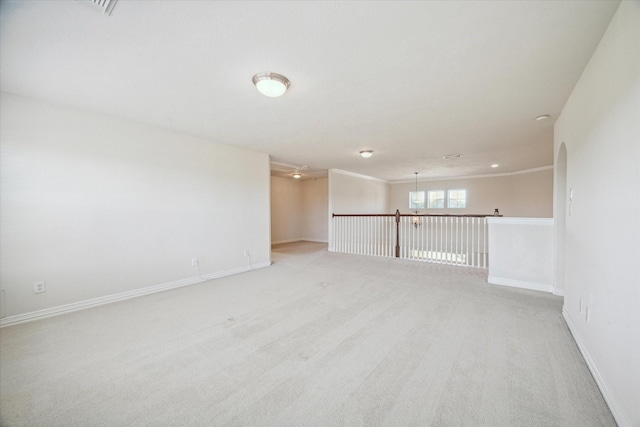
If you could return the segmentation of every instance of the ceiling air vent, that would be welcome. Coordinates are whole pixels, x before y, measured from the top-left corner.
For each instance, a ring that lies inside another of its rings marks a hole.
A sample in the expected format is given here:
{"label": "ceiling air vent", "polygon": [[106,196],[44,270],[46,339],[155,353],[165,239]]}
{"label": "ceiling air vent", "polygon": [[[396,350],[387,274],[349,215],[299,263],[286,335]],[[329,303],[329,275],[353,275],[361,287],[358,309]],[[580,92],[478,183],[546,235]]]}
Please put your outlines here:
{"label": "ceiling air vent", "polygon": [[89,6],[105,15],[111,15],[113,9],[117,0],[74,0],[78,2]]}

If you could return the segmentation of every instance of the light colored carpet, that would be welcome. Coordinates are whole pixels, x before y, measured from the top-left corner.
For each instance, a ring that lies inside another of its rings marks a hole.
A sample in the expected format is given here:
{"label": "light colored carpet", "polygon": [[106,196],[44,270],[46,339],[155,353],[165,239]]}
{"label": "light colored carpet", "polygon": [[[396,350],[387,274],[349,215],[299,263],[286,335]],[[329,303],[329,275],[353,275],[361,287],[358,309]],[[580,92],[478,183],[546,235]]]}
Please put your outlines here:
{"label": "light colored carpet", "polygon": [[321,243],[300,243],[275,246],[273,267],[43,320],[0,329],[0,406],[2,426],[538,426],[599,426],[616,425],[562,318],[560,298],[544,293],[486,285],[485,271],[400,260],[329,253]]}

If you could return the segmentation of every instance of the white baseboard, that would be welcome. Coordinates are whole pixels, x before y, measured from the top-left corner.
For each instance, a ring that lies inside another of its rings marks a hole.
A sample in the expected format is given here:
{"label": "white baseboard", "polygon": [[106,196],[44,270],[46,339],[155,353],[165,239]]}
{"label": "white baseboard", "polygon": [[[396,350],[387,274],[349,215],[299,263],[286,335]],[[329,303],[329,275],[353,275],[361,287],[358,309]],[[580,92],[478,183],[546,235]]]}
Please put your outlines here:
{"label": "white baseboard", "polygon": [[613,394],[607,386],[596,365],[584,344],[583,340],[578,332],[572,319],[568,312],[563,307],[562,314],[575,341],[584,359],[602,394],[604,399],[608,405],[616,422],[619,427],[632,427],[632,423]]}
{"label": "white baseboard", "polygon": [[96,298],[27,313],[7,317],[0,319],[0,327],[36,320],[102,305],[146,295],[195,284],[214,279],[232,275],[270,266],[272,262],[265,262],[251,265],[207,274],[200,276],[188,278],[166,283],[155,285],[111,295]]}
{"label": "white baseboard", "polygon": [[553,286],[550,284],[539,283],[535,282],[531,282],[519,280],[502,278],[492,276],[488,276],[488,283],[498,285],[513,287],[531,290],[541,291],[550,293],[553,292]]}
{"label": "white baseboard", "polygon": [[298,242],[302,240],[301,238],[296,238],[294,239],[289,239],[274,241],[271,242],[272,245],[288,243]]}
{"label": "white baseboard", "polygon": [[294,239],[289,239],[276,241],[272,241],[271,243],[272,245],[288,243],[299,242],[303,241],[312,242],[324,243],[328,243],[328,240],[323,240],[308,238],[296,238]]}
{"label": "white baseboard", "polygon": [[300,240],[310,242],[323,243],[327,243],[328,245],[328,240],[317,239],[313,238],[303,238]]}

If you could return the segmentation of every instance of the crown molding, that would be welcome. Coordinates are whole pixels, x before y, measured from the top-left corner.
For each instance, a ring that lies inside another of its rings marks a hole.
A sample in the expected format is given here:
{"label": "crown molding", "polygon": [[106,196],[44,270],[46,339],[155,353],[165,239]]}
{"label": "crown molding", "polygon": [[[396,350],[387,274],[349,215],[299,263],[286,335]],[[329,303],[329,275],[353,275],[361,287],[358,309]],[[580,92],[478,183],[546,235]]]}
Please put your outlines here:
{"label": "crown molding", "polygon": [[386,180],[369,176],[356,173],[338,169],[329,169],[329,172],[332,172],[340,174],[354,177],[368,180],[390,184],[390,182]]}
{"label": "crown molding", "polygon": [[[431,178],[425,179],[418,179],[418,182],[443,181],[470,179],[493,178],[493,177],[510,176],[539,172],[547,170],[551,170],[555,167],[552,165],[512,172],[482,175],[457,176],[455,177]],[[393,184],[415,183],[415,180],[403,180],[401,181],[394,181],[388,183]]]}

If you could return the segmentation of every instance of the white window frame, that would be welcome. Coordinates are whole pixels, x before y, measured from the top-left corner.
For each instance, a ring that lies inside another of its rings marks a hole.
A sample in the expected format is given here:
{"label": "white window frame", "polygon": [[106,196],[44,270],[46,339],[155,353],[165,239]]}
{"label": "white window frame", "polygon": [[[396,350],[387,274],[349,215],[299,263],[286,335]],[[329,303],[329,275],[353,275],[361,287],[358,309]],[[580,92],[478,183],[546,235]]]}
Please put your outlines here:
{"label": "white window frame", "polygon": [[[466,189],[450,189],[447,193],[447,207],[451,209],[462,209],[466,208],[467,197],[466,193]],[[463,197],[460,197],[460,193],[462,193]]]}
{"label": "white window frame", "polygon": [[[444,190],[429,190],[427,196],[427,205],[429,209],[444,209],[446,205],[446,191]],[[441,193],[442,197],[441,199],[434,199],[435,202],[441,202],[443,206],[432,206],[432,201],[431,194],[434,193]]]}

